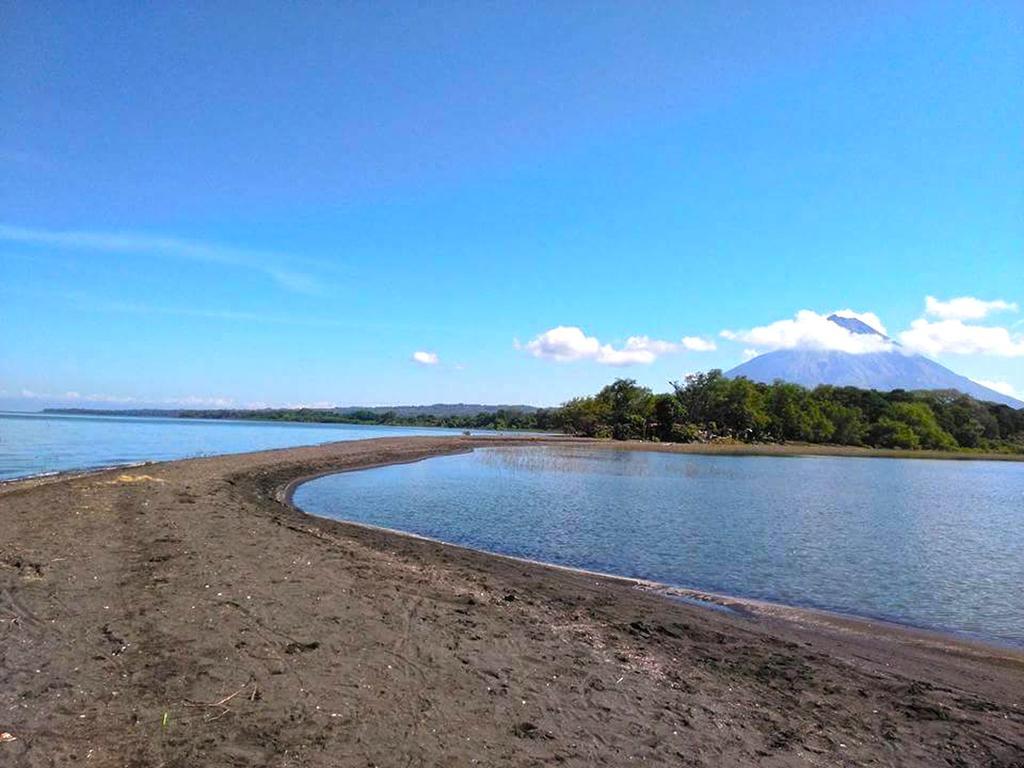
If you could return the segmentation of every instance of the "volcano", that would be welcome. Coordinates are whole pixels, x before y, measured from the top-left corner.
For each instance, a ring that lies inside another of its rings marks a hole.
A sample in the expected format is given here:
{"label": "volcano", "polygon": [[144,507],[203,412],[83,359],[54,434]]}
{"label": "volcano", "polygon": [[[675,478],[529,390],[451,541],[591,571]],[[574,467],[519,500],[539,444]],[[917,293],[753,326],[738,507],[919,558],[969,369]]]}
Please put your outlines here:
{"label": "volcano", "polygon": [[860,319],[832,314],[827,319],[854,334],[874,334],[892,343],[889,350],[859,354],[833,350],[793,349],[778,350],[759,355],[726,372],[728,377],[742,377],[765,383],[781,380],[812,388],[819,385],[850,386],[881,391],[902,390],[956,390],[978,400],[1005,404],[1015,408],[1024,407],[1024,402],[979,384],[923,356],[903,350],[900,345]]}

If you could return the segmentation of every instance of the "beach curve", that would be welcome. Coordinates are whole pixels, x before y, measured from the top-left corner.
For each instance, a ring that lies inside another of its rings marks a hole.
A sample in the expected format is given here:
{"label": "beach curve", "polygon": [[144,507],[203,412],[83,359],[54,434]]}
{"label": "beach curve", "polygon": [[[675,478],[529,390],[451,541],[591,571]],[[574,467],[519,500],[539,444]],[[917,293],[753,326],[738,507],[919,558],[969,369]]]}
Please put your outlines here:
{"label": "beach curve", "polygon": [[613,765],[640,759],[659,764],[921,764],[954,759],[966,764],[1011,765],[1022,756],[1024,659],[1013,653],[945,639],[938,643],[866,621],[851,628],[788,614],[727,615],[672,601],[624,580],[544,566],[306,515],[288,504],[288,489],[312,476],[533,439],[391,438],[145,465],[146,479],[114,483],[121,470],[0,487],[0,640],[0,729],[17,737],[0,747],[15,765],[53,765],[88,755],[93,765],[329,765],[528,764]]}

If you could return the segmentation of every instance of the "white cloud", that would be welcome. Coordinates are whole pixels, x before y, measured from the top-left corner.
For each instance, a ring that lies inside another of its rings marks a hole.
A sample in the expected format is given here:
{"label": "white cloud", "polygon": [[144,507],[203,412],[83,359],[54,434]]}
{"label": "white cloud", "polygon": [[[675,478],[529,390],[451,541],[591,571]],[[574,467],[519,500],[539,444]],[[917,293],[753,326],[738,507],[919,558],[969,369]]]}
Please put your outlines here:
{"label": "white cloud", "polygon": [[416,351],[411,355],[411,360],[419,364],[431,366],[439,364],[439,358],[436,353],[427,351]]}
{"label": "white cloud", "polygon": [[926,314],[945,320],[975,320],[984,318],[993,312],[1008,311],[1016,312],[1019,308],[1018,304],[1001,300],[986,301],[971,297],[960,297],[951,299],[947,301],[941,301],[931,296],[927,296],[925,302],[925,310]]}
{"label": "white cloud", "polygon": [[617,349],[609,344],[601,345],[594,359],[601,364],[620,366],[652,363],[660,356],[676,352],[679,346],[671,342],[653,339],[643,335],[629,337],[621,349]]}
{"label": "white cloud", "polygon": [[1020,334],[1012,334],[1007,328],[992,326],[968,325],[957,319],[934,321],[921,318],[912,322],[910,329],[901,333],[899,337],[902,344],[908,348],[926,355],[953,354],[981,354],[1008,357],[1024,356],[1024,337]]}
{"label": "white cloud", "polygon": [[562,362],[568,362],[596,357],[601,347],[600,343],[596,338],[586,336],[580,327],[568,326],[558,326],[539,335],[525,345],[525,349],[534,357]]}
{"label": "white cloud", "polygon": [[587,336],[581,328],[574,326],[557,326],[537,336],[525,345],[516,344],[516,348],[523,348],[534,357],[559,362],[590,360],[604,365],[621,366],[652,363],[661,356],[686,350],[693,351],[708,351],[716,348],[713,342],[697,337],[684,337],[679,343],[653,339],[642,335],[629,337],[621,348],[617,348],[610,344],[603,344],[595,337]]}
{"label": "white cloud", "polygon": [[713,351],[717,348],[713,341],[699,337],[686,336],[681,339],[681,346],[687,350],[692,351]]}
{"label": "white cloud", "polygon": [[[739,331],[724,330],[721,334],[723,338],[748,344],[761,351],[788,349],[834,350],[857,354],[890,351],[895,347],[890,340],[874,334],[860,334],[852,332],[829,320],[827,316],[808,310],[800,310],[793,319],[780,320],[767,325]],[[845,316],[856,317],[880,330],[884,327],[872,313],[855,313],[844,309]]]}
{"label": "white cloud", "polygon": [[[828,350],[859,354],[887,351],[899,351],[934,356],[949,354],[1024,357],[1024,334],[1010,328],[965,323],[962,318],[983,316],[994,311],[1017,311],[1017,305],[1002,300],[983,301],[969,297],[962,297],[943,302],[927,296],[926,309],[932,315],[960,315],[937,320],[924,317],[914,320],[909,328],[897,334],[899,343],[879,335],[852,332],[828,320],[828,316],[809,310],[800,310],[793,319],[782,320],[747,330],[722,330],[721,337],[749,345],[743,356],[748,359],[754,350],[761,352],[784,349]],[[831,313],[843,317],[856,318],[883,334],[887,334],[885,327],[874,313],[846,309]]]}
{"label": "white cloud", "polygon": [[995,381],[980,379],[975,379],[975,382],[992,390],[1011,397],[1019,397],[1016,388],[1008,382],[1002,381]]}

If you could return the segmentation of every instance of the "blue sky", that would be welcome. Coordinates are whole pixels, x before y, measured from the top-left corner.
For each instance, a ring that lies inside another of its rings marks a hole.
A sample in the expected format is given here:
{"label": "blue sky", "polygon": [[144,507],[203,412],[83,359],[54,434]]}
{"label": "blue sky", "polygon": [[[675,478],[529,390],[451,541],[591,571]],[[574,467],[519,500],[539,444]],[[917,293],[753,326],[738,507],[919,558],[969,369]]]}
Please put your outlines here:
{"label": "blue sky", "polygon": [[1024,7],[1017,3],[761,3],[305,4],[286,10],[281,5],[179,4],[125,10],[123,4],[5,3],[0,55],[0,407],[31,409],[55,403],[246,405],[417,403],[444,401],[556,403],[625,375],[661,390],[691,370],[733,366],[753,352],[788,344],[821,344],[812,314],[848,309],[877,316],[889,334],[972,378],[1024,393],[1024,157],[1021,150]]}

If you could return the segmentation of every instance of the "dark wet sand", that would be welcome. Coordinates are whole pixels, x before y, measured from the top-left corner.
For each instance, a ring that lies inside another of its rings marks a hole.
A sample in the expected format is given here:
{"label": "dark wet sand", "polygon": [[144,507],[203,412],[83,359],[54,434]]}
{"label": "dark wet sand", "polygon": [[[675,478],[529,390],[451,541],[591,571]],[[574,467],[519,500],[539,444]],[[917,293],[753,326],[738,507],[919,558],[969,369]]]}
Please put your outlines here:
{"label": "dark wet sand", "polygon": [[1024,765],[1024,654],[827,614],[734,601],[743,613],[729,614],[675,601],[633,582],[540,566],[381,531],[308,517],[284,503],[291,482],[328,471],[412,460],[496,441],[480,439],[397,438],[174,462],[72,477],[24,481],[0,486],[0,730],[17,738],[0,744],[0,766],[223,766],[708,765]]}

